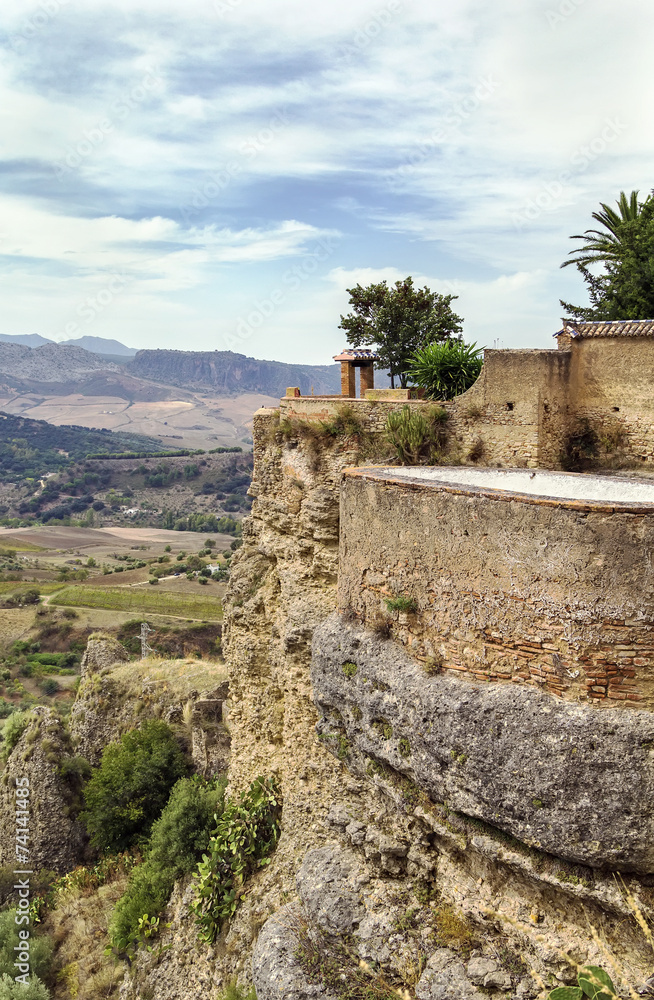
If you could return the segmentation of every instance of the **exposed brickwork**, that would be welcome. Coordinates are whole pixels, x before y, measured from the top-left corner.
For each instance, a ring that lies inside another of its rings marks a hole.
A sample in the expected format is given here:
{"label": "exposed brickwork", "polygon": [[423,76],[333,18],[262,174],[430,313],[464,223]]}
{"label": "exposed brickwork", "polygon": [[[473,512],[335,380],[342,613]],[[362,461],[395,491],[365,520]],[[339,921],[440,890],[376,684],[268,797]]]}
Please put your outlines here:
{"label": "exposed brickwork", "polygon": [[[604,504],[534,498],[492,499],[470,490],[393,482],[371,470],[347,470],[342,489],[339,607],[352,610],[369,627],[391,618],[393,633],[427,668],[456,672],[474,681],[536,685],[566,699],[617,707],[654,709],[654,572],[649,565],[649,545],[654,539],[654,513],[620,511]],[[415,613],[389,608],[386,602],[402,595],[415,601]]]}

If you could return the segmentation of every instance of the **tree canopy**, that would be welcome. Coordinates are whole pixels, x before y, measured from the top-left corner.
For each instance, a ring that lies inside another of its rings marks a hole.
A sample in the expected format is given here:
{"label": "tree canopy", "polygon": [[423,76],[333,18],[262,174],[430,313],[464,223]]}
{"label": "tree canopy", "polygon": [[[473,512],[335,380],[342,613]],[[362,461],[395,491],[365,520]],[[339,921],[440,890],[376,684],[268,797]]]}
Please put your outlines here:
{"label": "tree canopy", "polygon": [[[632,191],[629,197],[622,191],[617,202],[617,211],[604,203],[600,206],[602,211],[592,213],[592,217],[601,225],[601,229],[591,229],[569,238],[583,241],[583,245],[575,248],[561,267],[575,264],[586,285],[590,302],[589,306],[576,306],[561,299],[561,304],[572,319],[587,320],[654,319],[654,198],[651,193],[644,201],[638,200],[638,191]],[[598,273],[590,268],[599,264],[603,269]]]}
{"label": "tree canopy", "polygon": [[411,276],[390,286],[384,281],[364,287],[359,284],[349,289],[351,312],[342,317],[338,328],[346,330],[348,342],[352,347],[372,347],[378,355],[377,369],[388,369],[393,388],[397,377],[402,387],[406,387],[410,360],[415,352],[430,343],[446,340],[461,333],[463,320],[451,309],[451,302],[458,296],[435,293],[427,287],[415,288]]}

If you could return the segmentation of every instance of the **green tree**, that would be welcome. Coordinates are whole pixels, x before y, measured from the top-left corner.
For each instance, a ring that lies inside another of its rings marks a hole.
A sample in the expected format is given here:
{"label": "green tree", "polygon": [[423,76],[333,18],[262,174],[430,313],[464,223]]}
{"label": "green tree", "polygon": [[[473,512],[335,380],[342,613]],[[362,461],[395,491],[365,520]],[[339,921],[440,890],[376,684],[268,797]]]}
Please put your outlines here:
{"label": "green tree", "polygon": [[100,766],[96,769],[85,790],[85,809],[81,816],[95,847],[118,852],[126,849],[139,838],[147,837],[154,821],[160,816],[174,783],[185,775],[187,768],[183,754],[169,727],[163,721],[154,719],[147,722],[141,728],[124,734],[119,742],[111,744],[105,748]]}
{"label": "green tree", "polygon": [[427,287],[416,289],[410,276],[391,287],[384,281],[364,287],[359,284],[348,290],[352,312],[342,317],[338,328],[346,330],[348,342],[352,347],[373,347],[378,355],[377,369],[388,369],[393,388],[397,377],[401,386],[406,388],[408,362],[413,353],[431,342],[443,341],[461,333],[463,320],[451,308],[451,303],[457,296],[434,293]]}
{"label": "green tree", "polygon": [[210,842],[210,833],[223,809],[226,779],[222,777],[209,782],[194,776],[177,782],[159,819],[155,822],[144,862],[132,872],[126,893],[118,902],[111,921],[110,935],[113,946],[123,951],[136,939],[139,919],[146,914],[151,918],[158,915],[166,906],[176,880],[194,869]]}
{"label": "green tree", "polygon": [[[561,268],[574,264],[582,276],[589,296],[590,306],[576,306],[561,299],[561,304],[570,317],[584,321],[632,319],[648,319],[654,317],[654,198],[651,194],[643,201],[638,201],[638,191],[632,191],[629,197],[622,191],[617,202],[618,211],[603,203],[600,211],[591,215],[604,228],[587,230],[570,238],[583,241],[583,245],[570,252],[570,258],[562,263]],[[599,264],[602,269],[599,273],[590,269]]]}

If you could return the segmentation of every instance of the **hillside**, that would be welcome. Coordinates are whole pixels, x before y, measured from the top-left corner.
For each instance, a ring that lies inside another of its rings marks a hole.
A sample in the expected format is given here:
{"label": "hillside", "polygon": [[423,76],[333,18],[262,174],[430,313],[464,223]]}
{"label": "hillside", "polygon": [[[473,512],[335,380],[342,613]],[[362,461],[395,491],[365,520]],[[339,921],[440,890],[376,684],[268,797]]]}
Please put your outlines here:
{"label": "hillside", "polygon": [[340,370],[338,365],[294,365],[273,361],[259,360],[229,351],[215,351],[211,352],[164,350],[141,350],[127,368],[132,374],[174,385],[195,387],[199,385],[206,386],[221,392],[235,393],[256,392],[276,397],[283,395],[287,386],[299,386],[302,393],[308,395],[313,390],[316,395],[340,393]]}
{"label": "hillside", "polygon": [[104,371],[118,372],[120,367],[80,347],[48,343],[35,348],[16,343],[7,343],[3,341],[0,345],[0,374],[8,377],[47,383],[66,383],[84,376],[91,372]]}
{"label": "hillside", "polygon": [[59,471],[75,460],[84,459],[88,453],[121,453],[127,451],[160,451],[165,448],[158,439],[129,433],[92,430],[77,426],[55,426],[45,421],[30,419],[0,412],[0,481],[8,479],[16,480],[28,477],[40,477],[49,472]]}

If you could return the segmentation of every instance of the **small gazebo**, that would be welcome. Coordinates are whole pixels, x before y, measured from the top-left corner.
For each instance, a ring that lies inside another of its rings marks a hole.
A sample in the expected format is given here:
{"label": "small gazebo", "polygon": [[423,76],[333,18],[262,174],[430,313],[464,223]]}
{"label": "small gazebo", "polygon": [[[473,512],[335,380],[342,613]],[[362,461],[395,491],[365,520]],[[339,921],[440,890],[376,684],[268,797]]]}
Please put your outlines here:
{"label": "small gazebo", "polygon": [[365,397],[366,390],[374,388],[374,363],[378,360],[378,356],[368,349],[346,348],[339,355],[334,356],[333,360],[341,363],[341,396],[349,398],[356,398],[356,380],[355,369],[360,368],[360,397]]}

